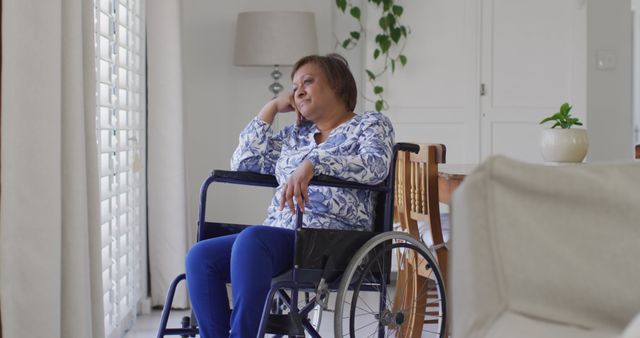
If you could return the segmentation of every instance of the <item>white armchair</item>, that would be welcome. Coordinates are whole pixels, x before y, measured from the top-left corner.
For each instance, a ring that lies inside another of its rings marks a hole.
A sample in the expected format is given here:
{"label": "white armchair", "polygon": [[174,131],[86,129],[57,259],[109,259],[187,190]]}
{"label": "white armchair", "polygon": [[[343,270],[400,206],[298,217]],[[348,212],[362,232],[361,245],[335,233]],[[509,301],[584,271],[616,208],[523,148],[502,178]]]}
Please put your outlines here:
{"label": "white armchair", "polygon": [[452,337],[476,337],[511,338],[578,337],[582,338],[611,337],[640,338],[640,214],[640,163],[616,164],[589,164],[561,167],[553,167],[522,163],[502,157],[496,157],[487,161],[466,179],[454,195],[452,207],[452,231],[450,292],[452,303]]}

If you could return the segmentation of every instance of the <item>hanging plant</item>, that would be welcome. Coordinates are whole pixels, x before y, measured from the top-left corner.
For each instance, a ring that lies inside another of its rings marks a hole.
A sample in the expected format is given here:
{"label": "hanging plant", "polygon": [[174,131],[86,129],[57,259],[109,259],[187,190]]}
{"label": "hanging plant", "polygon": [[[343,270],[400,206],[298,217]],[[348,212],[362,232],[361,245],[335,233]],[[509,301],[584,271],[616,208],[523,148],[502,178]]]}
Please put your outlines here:
{"label": "hanging plant", "polygon": [[[393,75],[398,65],[404,67],[407,62],[407,58],[403,53],[410,30],[407,26],[402,25],[400,19],[404,11],[403,7],[397,4],[397,0],[367,0],[368,3],[380,10],[380,14],[375,31],[371,32],[376,34],[374,39],[375,47],[372,53],[374,60],[381,60],[382,64],[378,70],[366,69],[367,77],[373,89],[373,94],[377,97],[373,100],[365,97],[368,101],[375,102],[375,109],[379,111],[388,109],[388,104],[383,96],[385,92],[380,80],[385,73],[390,70]],[[343,40],[338,39],[338,44],[343,48],[349,50],[355,48],[360,40],[364,39],[366,30],[362,20],[362,12],[361,8],[352,4],[350,0],[336,0],[336,5],[339,10],[346,14],[348,10],[349,15],[357,21],[360,29],[349,32],[349,37]]]}

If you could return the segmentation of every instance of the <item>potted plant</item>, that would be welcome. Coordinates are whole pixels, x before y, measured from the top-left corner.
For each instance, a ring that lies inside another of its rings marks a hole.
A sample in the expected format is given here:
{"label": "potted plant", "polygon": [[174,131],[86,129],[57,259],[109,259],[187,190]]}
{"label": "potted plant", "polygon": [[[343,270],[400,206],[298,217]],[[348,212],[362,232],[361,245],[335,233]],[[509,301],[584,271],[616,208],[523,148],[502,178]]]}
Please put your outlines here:
{"label": "potted plant", "polygon": [[565,102],[561,106],[558,112],[542,120],[540,124],[551,122],[555,122],[551,128],[542,130],[541,141],[541,149],[543,158],[546,162],[563,163],[578,163],[583,161],[587,153],[588,147],[588,140],[585,128],[571,128],[574,126],[581,126],[583,125],[578,118],[571,115],[570,112],[572,108],[570,104]]}

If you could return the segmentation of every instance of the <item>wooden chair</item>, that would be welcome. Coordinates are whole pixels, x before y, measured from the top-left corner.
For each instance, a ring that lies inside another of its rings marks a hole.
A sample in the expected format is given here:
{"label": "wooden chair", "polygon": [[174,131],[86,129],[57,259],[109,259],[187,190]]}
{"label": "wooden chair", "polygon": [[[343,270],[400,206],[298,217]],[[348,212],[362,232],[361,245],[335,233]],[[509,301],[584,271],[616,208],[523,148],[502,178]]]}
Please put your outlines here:
{"label": "wooden chair", "polygon": [[635,146],[635,159],[640,159],[640,144],[639,144]]}
{"label": "wooden chair", "polygon": [[439,207],[438,180],[438,164],[445,163],[446,155],[446,147],[442,144],[420,144],[420,150],[417,154],[405,152],[400,152],[397,159],[396,180],[396,206],[397,218],[402,229],[417,238],[421,238],[418,228],[418,220],[429,224],[431,241],[436,249],[437,257],[443,275],[447,278],[447,249],[444,244]]}
{"label": "wooden chair", "polygon": [[[440,217],[438,187],[438,163],[445,163],[446,147],[442,144],[421,144],[419,153],[399,152],[396,164],[395,218],[400,225],[401,230],[417,238],[421,238],[428,234],[421,234],[418,227],[418,221],[423,222],[429,226],[431,239],[435,249],[439,267],[444,279],[444,285],[447,285],[448,278],[447,274],[448,256],[444,241]],[[399,264],[398,278],[403,281],[397,285],[406,285],[405,297],[409,299],[417,295],[420,288],[432,288],[434,284],[430,277],[429,273],[419,261],[411,263],[411,259],[403,258],[411,264]],[[424,299],[424,305],[425,311],[417,311],[407,318],[411,325],[405,326],[407,332],[401,332],[401,337],[412,337],[414,332],[421,332],[422,325],[431,324],[424,320],[424,313],[434,316],[429,307],[429,299]],[[429,295],[436,295],[435,290],[429,292]]]}

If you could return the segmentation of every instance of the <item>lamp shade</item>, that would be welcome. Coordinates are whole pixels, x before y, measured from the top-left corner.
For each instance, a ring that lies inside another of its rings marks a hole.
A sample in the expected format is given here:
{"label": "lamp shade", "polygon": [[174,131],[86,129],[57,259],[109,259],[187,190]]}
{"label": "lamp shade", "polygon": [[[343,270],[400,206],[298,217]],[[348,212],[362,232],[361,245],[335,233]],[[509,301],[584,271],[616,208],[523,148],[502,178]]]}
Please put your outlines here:
{"label": "lamp shade", "polygon": [[243,12],[238,15],[236,30],[234,64],[240,66],[257,66],[292,65],[302,57],[311,54],[317,54],[318,47],[314,12],[269,11],[267,12]]}

